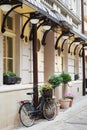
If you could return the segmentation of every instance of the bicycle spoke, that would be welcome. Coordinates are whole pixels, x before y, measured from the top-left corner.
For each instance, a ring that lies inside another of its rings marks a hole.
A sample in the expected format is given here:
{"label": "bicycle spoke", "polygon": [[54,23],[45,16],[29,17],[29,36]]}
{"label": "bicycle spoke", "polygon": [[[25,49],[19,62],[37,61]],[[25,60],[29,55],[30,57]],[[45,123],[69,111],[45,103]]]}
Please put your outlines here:
{"label": "bicycle spoke", "polygon": [[33,115],[33,106],[32,105],[28,103],[25,103],[21,106],[19,115],[21,123],[25,126],[28,127],[32,125],[33,125],[34,121],[34,119],[32,115]]}
{"label": "bicycle spoke", "polygon": [[43,107],[43,113],[44,117],[48,120],[53,120],[55,118],[56,114],[56,105],[52,102],[49,101],[45,103]]}

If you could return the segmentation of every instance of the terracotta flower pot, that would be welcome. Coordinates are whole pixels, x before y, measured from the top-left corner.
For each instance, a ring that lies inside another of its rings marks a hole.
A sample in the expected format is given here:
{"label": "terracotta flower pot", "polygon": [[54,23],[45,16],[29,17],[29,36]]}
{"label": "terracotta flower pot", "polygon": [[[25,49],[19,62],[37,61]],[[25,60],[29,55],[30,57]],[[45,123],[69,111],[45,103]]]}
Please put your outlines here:
{"label": "terracotta flower pot", "polygon": [[69,108],[70,103],[70,99],[60,99],[59,101],[60,105],[60,108],[65,109]]}
{"label": "terracotta flower pot", "polygon": [[69,107],[72,107],[73,101],[74,100],[70,100]]}

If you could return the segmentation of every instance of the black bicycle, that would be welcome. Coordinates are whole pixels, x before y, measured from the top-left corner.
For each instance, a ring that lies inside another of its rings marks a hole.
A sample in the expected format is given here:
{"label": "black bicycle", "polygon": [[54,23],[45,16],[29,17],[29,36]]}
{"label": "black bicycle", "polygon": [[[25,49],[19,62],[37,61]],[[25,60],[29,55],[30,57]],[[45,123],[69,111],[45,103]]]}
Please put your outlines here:
{"label": "black bicycle", "polygon": [[[33,125],[36,118],[36,117],[41,116],[45,118],[50,121],[51,120],[53,120],[55,118],[56,114],[56,105],[54,101],[53,102],[52,98],[48,98],[42,97],[41,96],[39,105],[35,108],[33,103],[33,99],[32,101],[28,101],[24,100],[25,101],[20,101],[21,105],[19,111],[19,117],[21,122],[24,126],[28,127]],[[27,93],[27,95],[33,95],[33,93]]]}

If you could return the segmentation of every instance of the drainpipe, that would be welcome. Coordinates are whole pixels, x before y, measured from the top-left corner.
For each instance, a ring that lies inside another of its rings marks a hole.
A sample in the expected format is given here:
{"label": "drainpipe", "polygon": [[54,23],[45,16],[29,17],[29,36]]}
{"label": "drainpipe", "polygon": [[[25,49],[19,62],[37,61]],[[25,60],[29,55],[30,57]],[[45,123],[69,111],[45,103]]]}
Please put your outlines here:
{"label": "drainpipe", "polygon": [[[86,86],[85,73],[85,55],[84,44],[83,47],[82,53],[82,57],[83,71],[83,96],[87,93],[85,92],[86,90]],[[84,35],[84,0],[81,0],[81,12],[82,26],[82,32]]]}
{"label": "drainpipe", "polygon": [[34,106],[37,107],[38,105],[38,68],[37,55],[37,25],[35,24],[32,25],[33,31],[33,92],[34,92],[33,96]]}

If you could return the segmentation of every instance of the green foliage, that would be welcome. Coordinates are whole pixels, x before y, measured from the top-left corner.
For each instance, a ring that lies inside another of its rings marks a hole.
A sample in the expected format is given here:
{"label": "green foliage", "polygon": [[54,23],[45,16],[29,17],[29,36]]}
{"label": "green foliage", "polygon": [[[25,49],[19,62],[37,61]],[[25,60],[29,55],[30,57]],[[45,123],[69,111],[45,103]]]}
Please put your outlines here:
{"label": "green foliage", "polygon": [[58,76],[54,74],[52,75],[48,78],[48,81],[52,86],[54,88],[58,87],[62,82],[62,80],[61,76]]}
{"label": "green foliage", "polygon": [[66,73],[63,71],[60,75],[60,76],[62,79],[62,83],[66,84],[67,83],[71,81],[72,80],[70,75],[67,73]]}
{"label": "green foliage", "polygon": [[41,85],[39,90],[42,95],[42,93],[43,90],[48,90],[52,89],[52,85],[48,84],[49,85]]}
{"label": "green foliage", "polygon": [[9,71],[6,72],[5,73],[4,71],[3,76],[10,76],[15,77],[17,75],[13,72]]}

